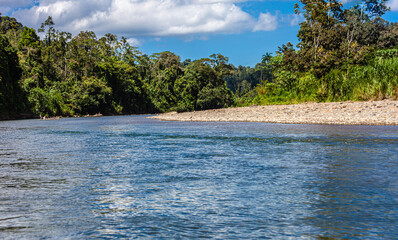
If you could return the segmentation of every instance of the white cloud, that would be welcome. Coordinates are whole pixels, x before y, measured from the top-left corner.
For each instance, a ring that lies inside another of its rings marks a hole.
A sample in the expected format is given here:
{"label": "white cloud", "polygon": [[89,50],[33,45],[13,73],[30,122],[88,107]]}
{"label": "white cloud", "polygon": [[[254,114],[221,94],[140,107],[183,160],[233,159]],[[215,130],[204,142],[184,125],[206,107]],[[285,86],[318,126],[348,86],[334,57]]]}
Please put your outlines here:
{"label": "white cloud", "polygon": [[290,26],[295,26],[300,25],[298,24],[304,20],[304,18],[302,16],[298,15],[294,14],[296,15],[291,15],[289,19],[290,19]]}
{"label": "white cloud", "polygon": [[393,11],[398,11],[398,0],[390,0],[388,3],[388,5],[391,9]]}
{"label": "white cloud", "polygon": [[278,25],[277,17],[268,13],[261,13],[258,20],[253,29],[253,31],[271,31],[276,29]]}
{"label": "white cloud", "polygon": [[215,33],[238,33],[244,31],[268,31],[275,30],[277,26],[277,17],[267,13],[262,13],[257,19],[237,6],[236,2],[242,2],[246,0],[87,0],[83,1],[75,0],[41,0],[38,5],[27,9],[18,10],[12,14],[25,24],[39,26],[49,15],[53,17],[57,29],[71,32],[75,34],[83,30],[92,30],[99,34],[103,34],[109,32],[122,35],[131,38],[146,36],[160,37],[167,36],[205,35]]}
{"label": "white cloud", "polygon": [[137,47],[142,45],[142,42],[139,40],[135,38],[131,38],[127,39],[127,42],[132,46],[133,46]]}

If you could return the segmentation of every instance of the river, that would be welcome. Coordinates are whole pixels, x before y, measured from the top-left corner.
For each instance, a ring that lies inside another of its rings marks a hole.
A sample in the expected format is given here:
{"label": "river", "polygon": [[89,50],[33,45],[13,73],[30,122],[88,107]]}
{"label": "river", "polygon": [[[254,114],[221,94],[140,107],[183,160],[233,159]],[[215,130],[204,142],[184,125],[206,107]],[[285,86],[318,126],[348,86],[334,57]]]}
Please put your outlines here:
{"label": "river", "polygon": [[166,238],[179,239],[216,238],[221,239],[334,239],[398,239],[398,126],[368,126],[292,125],[257,123],[218,123],[164,122],[139,116],[61,119],[56,121],[29,120],[0,122],[0,239],[111,239],[115,238],[162,239]]}

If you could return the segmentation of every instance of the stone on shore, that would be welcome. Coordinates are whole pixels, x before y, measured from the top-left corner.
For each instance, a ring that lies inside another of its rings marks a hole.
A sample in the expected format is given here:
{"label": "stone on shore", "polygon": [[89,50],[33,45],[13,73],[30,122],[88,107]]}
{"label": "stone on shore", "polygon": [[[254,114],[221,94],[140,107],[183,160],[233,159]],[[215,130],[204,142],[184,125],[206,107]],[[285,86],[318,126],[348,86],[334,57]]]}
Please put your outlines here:
{"label": "stone on shore", "polygon": [[168,121],[227,122],[263,122],[274,123],[297,124],[321,124],[356,125],[398,125],[398,101],[386,100],[381,101],[353,102],[354,101],[344,102],[314,103],[308,103],[289,105],[278,105],[256,106],[210,110],[180,113],[172,112],[158,115],[150,118]]}

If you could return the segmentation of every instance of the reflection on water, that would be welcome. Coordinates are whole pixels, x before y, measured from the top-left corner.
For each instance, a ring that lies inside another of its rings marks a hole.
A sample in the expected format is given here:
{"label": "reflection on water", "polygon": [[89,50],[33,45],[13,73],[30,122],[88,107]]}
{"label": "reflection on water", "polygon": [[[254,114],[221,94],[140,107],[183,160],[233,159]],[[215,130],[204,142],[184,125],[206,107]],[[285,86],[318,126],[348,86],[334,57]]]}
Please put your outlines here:
{"label": "reflection on water", "polygon": [[279,238],[398,239],[398,127],[298,125],[288,125],[257,123],[182,123],[151,120],[140,117],[113,117],[74,119],[62,119],[58,121],[43,121],[35,120],[0,122],[0,239],[62,238],[244,238]]}

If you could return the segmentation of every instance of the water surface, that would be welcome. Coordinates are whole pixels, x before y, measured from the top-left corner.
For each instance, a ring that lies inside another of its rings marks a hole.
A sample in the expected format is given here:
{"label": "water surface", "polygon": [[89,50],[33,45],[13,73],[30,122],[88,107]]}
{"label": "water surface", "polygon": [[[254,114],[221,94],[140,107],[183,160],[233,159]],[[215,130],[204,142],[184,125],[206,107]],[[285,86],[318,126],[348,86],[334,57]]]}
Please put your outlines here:
{"label": "water surface", "polygon": [[83,239],[138,238],[142,239],[177,238],[208,238],[231,239],[253,238],[302,239],[334,238],[341,239],[398,239],[398,126],[358,126],[290,125],[259,123],[196,123],[162,122],[137,116],[73,119],[62,119],[58,121],[31,120],[0,122],[0,239]]}

